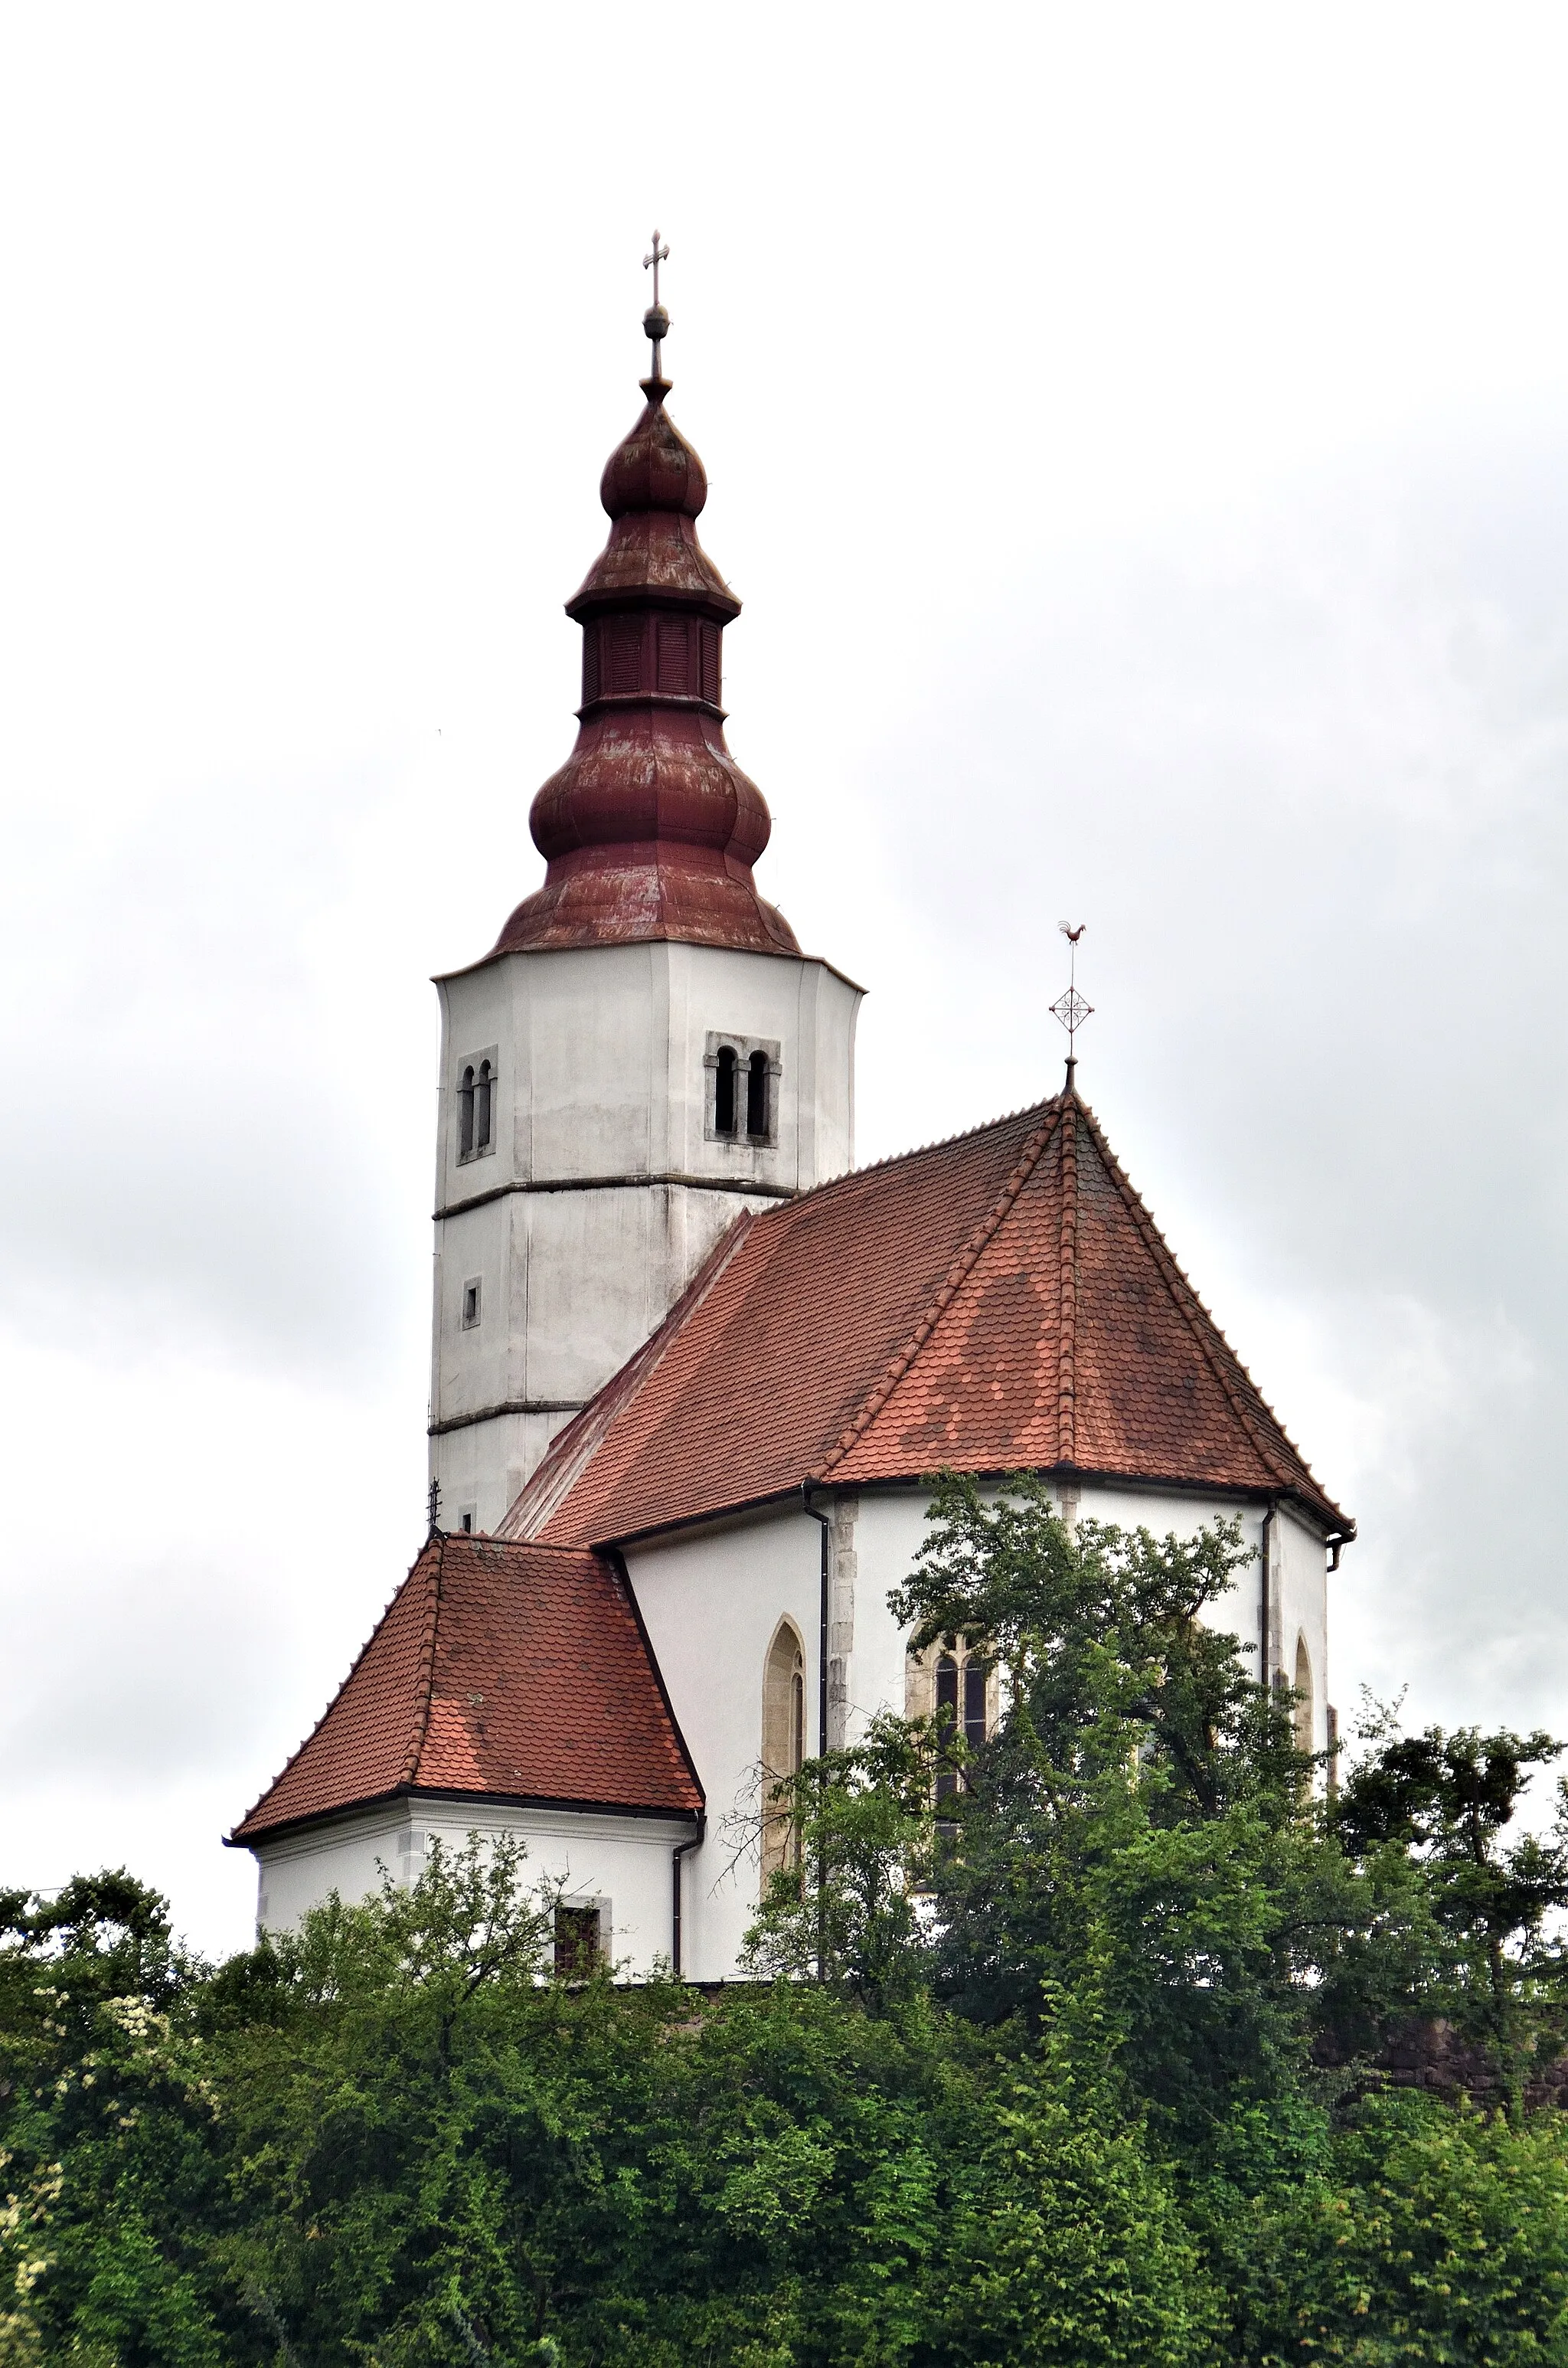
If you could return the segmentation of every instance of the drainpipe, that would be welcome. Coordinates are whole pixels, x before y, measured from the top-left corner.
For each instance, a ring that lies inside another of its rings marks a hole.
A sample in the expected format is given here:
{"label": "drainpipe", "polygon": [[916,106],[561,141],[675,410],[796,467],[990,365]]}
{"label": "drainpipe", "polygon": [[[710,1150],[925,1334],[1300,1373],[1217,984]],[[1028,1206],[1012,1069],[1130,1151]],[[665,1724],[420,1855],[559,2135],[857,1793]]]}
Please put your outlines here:
{"label": "drainpipe", "polygon": [[672,1972],[675,1978],[681,1979],[683,1968],[682,1861],[686,1855],[700,1847],[706,1836],[706,1810],[699,1813],[696,1832],[689,1840],[674,1848],[672,1853]]}
{"label": "drainpipe", "polygon": [[1271,1533],[1276,1516],[1275,1500],[1269,1499],[1263,1515],[1260,1551],[1261,1573],[1260,1594],[1260,1684],[1266,1692],[1270,1683],[1269,1642],[1271,1602],[1270,1577],[1270,1558]]}
{"label": "drainpipe", "polygon": [[819,1756],[827,1750],[829,1652],[830,1566],[831,1517],[818,1510],[810,1501],[810,1483],[804,1483],[801,1489],[803,1511],[821,1525],[819,1644]]}
{"label": "drainpipe", "polygon": [[[802,1510],[820,1524],[819,1700],[819,1758],[826,1753],[828,1704],[831,1517],[818,1510],[810,1500],[810,1483],[801,1483]],[[820,1985],[825,1978],[826,1933],[826,1895],[824,1857],[819,1849],[818,1878],[818,1928],[817,1976]]]}

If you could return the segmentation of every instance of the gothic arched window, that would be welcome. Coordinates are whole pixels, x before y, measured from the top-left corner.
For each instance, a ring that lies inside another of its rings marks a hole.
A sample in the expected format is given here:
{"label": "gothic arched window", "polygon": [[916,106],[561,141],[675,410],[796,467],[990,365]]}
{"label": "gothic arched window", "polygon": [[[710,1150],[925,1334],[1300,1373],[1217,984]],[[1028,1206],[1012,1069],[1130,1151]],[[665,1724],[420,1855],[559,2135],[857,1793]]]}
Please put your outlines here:
{"label": "gothic arched window", "polygon": [[1312,1665],[1304,1637],[1299,1634],[1295,1662],[1294,1689],[1296,1697],[1292,1715],[1295,1745],[1298,1750],[1310,1753],[1314,1747],[1315,1712]]}
{"label": "gothic arched window", "polygon": [[747,1066],[746,1113],[746,1133],[753,1139],[766,1139],[769,1134],[769,1090],[770,1074],[768,1057],[764,1051],[752,1052]]}
{"label": "gothic arched window", "polygon": [[[959,1645],[943,1650],[936,1661],[930,1698],[931,1710],[937,1730],[963,1742],[971,1753],[980,1750],[992,1732],[991,1679],[993,1667],[981,1650]],[[960,1771],[954,1766],[939,1767],[937,1779],[937,1799],[950,1799],[960,1788]]]}
{"label": "gothic arched window", "polygon": [[800,1836],[786,1802],[778,1798],[777,1788],[799,1773],[806,1755],[805,1659],[801,1636],[790,1622],[780,1622],[767,1654],[764,1676],[762,1753],[763,1805],[762,1870],[764,1882],[784,1865],[800,1863]]}
{"label": "gothic arched window", "polygon": [[487,1058],[480,1063],[473,1090],[473,1148],[477,1153],[489,1148],[492,1139],[492,1102],[493,1075],[491,1062]]}
{"label": "gothic arched window", "polygon": [[[950,1734],[957,1731],[960,1693],[960,1672],[958,1663],[951,1654],[943,1653],[937,1663],[935,1705],[937,1726]],[[958,1789],[957,1770],[950,1767],[941,1767],[937,1777],[937,1794],[938,1801],[951,1797]]]}
{"label": "gothic arched window", "polygon": [[726,1044],[718,1050],[715,1081],[714,1113],[714,1132],[720,1136],[733,1136],[737,1131],[737,1056],[733,1048]]}
{"label": "gothic arched window", "polygon": [[461,1074],[459,1089],[460,1121],[459,1158],[463,1161],[472,1156],[474,1149],[475,1088],[475,1071],[472,1064],[465,1066]]}

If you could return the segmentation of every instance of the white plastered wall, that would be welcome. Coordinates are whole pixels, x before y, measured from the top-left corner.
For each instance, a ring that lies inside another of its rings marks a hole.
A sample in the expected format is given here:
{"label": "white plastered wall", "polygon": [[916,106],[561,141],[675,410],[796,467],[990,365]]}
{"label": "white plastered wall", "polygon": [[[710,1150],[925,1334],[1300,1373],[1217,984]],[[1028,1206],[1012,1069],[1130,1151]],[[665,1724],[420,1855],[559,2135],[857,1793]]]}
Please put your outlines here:
{"label": "white plastered wall", "polygon": [[[718,1238],[744,1208],[763,1208],[845,1171],[852,1163],[854,1036],[860,990],[818,960],[664,942],[508,955],[438,982],[443,1017],[438,1129],[431,1405],[431,1467],[449,1521],[471,1511],[475,1528],[494,1529],[559,1429],[650,1335]],[[709,1039],[716,1032],[778,1045],[770,1143],[716,1139],[710,1127]],[[488,1053],[496,1064],[491,1150],[460,1160],[456,1087],[465,1062]],[[481,1322],[462,1326],[464,1290],[481,1284]]]}
{"label": "white plastered wall", "polygon": [[756,1818],[766,1658],[781,1620],[790,1620],[801,1636],[807,1673],[807,1752],[821,1748],[820,1687],[821,1529],[817,1522],[794,1508],[633,1548],[627,1554],[629,1575],[678,1724],[708,1796],[707,1839],[687,1862],[682,1971],[693,1979],[724,1979],[734,1973],[746,1928],[755,1918],[760,1875],[760,1857],[746,1838]]}
{"label": "white plastered wall", "polygon": [[[766,1657],[780,1620],[789,1618],[803,1640],[808,1678],[810,1750],[819,1748],[818,1675],[821,1631],[821,1527],[796,1505],[628,1548],[628,1570],[677,1720],[707,1793],[708,1838],[687,1861],[685,1972],[698,1979],[731,1976],[759,1893],[759,1861],[740,1845],[755,1809]],[[859,1740],[877,1710],[905,1711],[908,1702],[906,1631],[893,1620],[887,1598],[907,1577],[926,1534],[926,1493],[915,1488],[869,1492],[833,1500],[829,1559],[829,1743],[835,1748]],[[1256,1670],[1262,1508],[1190,1494],[1081,1481],[1064,1508],[1077,1517],[1188,1537],[1209,1520],[1238,1517],[1252,1557],[1210,1614],[1212,1625],[1236,1634]],[[1291,1679],[1297,1634],[1305,1638],[1313,1670],[1314,1748],[1325,1746],[1327,1561],[1324,1537],[1283,1506],[1272,1522],[1271,1591],[1277,1634],[1288,1634]]]}
{"label": "white plastered wall", "polygon": [[520,1879],[528,1891],[541,1881],[562,1885],[567,1903],[599,1908],[602,1943],[615,1964],[631,1976],[645,1976],[672,1954],[672,1850],[692,1838],[693,1827],[683,1820],[621,1816],[490,1803],[462,1803],[415,1798],[258,1844],[258,1930],[287,1930],[335,1891],[350,1903],[379,1892],[384,1870],[402,1882],[424,1871],[430,1839],[438,1838],[447,1853],[460,1851],[475,1830],[486,1840],[506,1833],[522,1839],[528,1853]]}

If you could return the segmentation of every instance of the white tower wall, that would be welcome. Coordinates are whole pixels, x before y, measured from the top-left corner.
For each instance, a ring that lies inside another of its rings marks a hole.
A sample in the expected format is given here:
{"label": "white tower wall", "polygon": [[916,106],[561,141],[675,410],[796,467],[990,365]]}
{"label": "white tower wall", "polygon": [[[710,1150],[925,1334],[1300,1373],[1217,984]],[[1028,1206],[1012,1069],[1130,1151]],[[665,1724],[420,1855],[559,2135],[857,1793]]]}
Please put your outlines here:
{"label": "white tower wall", "polygon": [[[438,981],[443,1019],[437,1151],[430,1468],[440,1487],[442,1526],[494,1529],[557,1432],[653,1330],[720,1235],[743,1210],[796,1195],[852,1165],[854,1033],[861,991],[822,961],[665,941],[506,954]],[[742,1079],[740,1123],[733,1139],[715,1133],[713,1101],[718,1046],[727,1042],[744,1063],[756,1051],[769,1062],[769,1139],[747,1140]],[[460,1081],[488,1059],[494,1078],[489,1144],[460,1156]]]}

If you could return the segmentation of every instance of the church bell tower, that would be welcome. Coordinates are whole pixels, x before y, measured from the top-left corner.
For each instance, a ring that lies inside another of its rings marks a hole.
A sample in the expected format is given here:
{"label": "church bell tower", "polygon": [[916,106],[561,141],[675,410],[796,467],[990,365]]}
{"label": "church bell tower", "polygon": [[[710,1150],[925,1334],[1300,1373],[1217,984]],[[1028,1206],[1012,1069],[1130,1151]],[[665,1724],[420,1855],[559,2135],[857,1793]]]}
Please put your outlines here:
{"label": "church bell tower", "polygon": [[854,1032],[860,990],[827,963],[802,954],[784,917],[758,895],[752,872],[771,835],[767,804],[725,746],[722,638],[741,608],[697,538],[708,484],[700,459],[669,419],[660,354],[669,318],[659,302],[654,234],[654,302],[643,321],[653,356],[642,416],[608,462],[599,487],[610,537],[566,611],[584,632],[577,745],[533,800],[530,834],[547,866],[544,882],[517,907],[483,960],[437,981],[442,1008],[430,1443],[443,1529],[494,1530],[555,1435],[655,1329],[713,1245],[742,1211],[795,1196],[852,1165]]}

